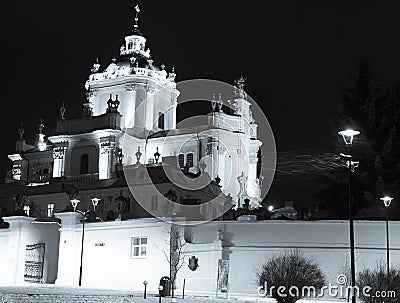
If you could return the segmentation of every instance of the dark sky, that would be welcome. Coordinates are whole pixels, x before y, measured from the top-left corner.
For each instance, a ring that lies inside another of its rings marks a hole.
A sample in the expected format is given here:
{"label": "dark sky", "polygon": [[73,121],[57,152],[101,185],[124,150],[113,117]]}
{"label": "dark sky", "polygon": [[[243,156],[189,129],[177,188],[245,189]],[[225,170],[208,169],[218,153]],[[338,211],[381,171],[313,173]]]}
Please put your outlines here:
{"label": "dark sky", "polygon": [[368,57],[375,73],[388,88],[400,79],[400,22],[398,1],[345,0],[325,1],[316,0],[256,1],[228,2],[218,1],[109,1],[89,0],[81,1],[38,1],[3,1],[0,6],[2,69],[2,105],[0,126],[3,131],[3,140],[0,150],[0,168],[3,176],[10,164],[5,154],[13,152],[19,122],[24,121],[27,141],[33,140],[40,117],[44,119],[46,135],[54,129],[61,101],[66,103],[68,117],[78,116],[85,101],[84,86],[94,59],[98,56],[104,69],[118,53],[124,38],[132,28],[135,4],[140,4],[140,29],[147,38],[155,64],[165,63],[168,71],[174,65],[178,80],[201,78],[215,79],[230,83],[241,74],[247,77],[246,91],[263,109],[274,131],[278,152],[302,149],[324,149],[329,131],[327,120],[340,97],[340,89],[348,83],[348,74],[354,70],[359,56]]}

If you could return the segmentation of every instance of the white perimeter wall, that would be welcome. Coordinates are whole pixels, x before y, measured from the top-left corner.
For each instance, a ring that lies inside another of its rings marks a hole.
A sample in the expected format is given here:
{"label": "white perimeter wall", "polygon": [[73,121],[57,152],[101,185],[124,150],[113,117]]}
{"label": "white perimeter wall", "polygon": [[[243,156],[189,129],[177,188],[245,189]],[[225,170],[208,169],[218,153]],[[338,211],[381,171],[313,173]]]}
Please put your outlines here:
{"label": "white perimeter wall", "polygon": [[[229,277],[229,292],[252,295],[256,295],[257,285],[255,272],[271,256],[299,247],[305,255],[318,261],[322,270],[326,276],[327,282],[337,286],[336,278],[339,274],[343,274],[346,266],[350,267],[349,226],[348,221],[282,221],[269,220],[257,222],[214,222],[192,227],[192,231],[195,236],[195,242],[202,243],[215,241],[218,229],[223,231],[223,248],[220,255],[230,260]],[[384,221],[355,221],[355,247],[356,273],[365,268],[373,268],[381,259],[386,265],[386,230]],[[213,289],[209,291],[216,292],[216,269],[218,261],[214,253],[204,254],[204,250],[194,250],[192,254],[199,258],[199,270],[192,272],[186,268],[181,271],[177,285],[182,285],[182,280],[186,278],[187,291],[196,291],[206,290],[211,281],[201,281],[203,274],[202,267],[206,268],[210,273],[208,278],[212,280]],[[394,266],[400,267],[400,222],[389,222],[390,246],[390,261]]]}
{"label": "white perimeter wall", "polygon": [[9,229],[0,229],[0,285],[16,285],[25,284],[24,278],[25,270],[25,263],[26,245],[32,245],[40,242],[45,243],[44,268],[43,271],[43,283],[54,283],[57,276],[58,251],[59,239],[58,224],[54,222],[43,223],[37,222],[32,218],[21,216],[5,217],[4,220],[10,224]]}
{"label": "white perimeter wall", "polygon": [[[161,276],[169,276],[169,265],[163,252],[169,253],[168,240],[168,225],[156,219],[136,219],[138,220],[104,222],[86,223],[84,240],[82,286],[127,289],[144,291],[143,281],[148,280],[147,290],[157,292]],[[82,230],[81,215],[74,213],[55,214],[62,219],[62,227],[60,231],[60,255],[58,267],[58,278],[55,284],[78,286],[79,274]],[[131,237],[147,237],[148,241],[147,248],[147,257],[131,258]]]}
{"label": "white perimeter wall", "polygon": [[[256,296],[257,285],[255,272],[269,257],[294,248],[301,248],[305,255],[318,261],[329,283],[336,285],[336,278],[350,262],[349,235],[349,221],[290,221],[268,220],[256,222],[217,221],[199,225],[182,227],[182,233],[193,234],[193,241],[187,245],[186,263],[179,272],[176,284],[176,294],[182,293],[183,279],[186,281],[185,293],[202,293],[215,294],[216,288],[218,258],[230,259],[229,284],[229,294],[243,294]],[[164,254],[169,252],[168,243],[168,224],[157,219],[139,219],[135,220],[87,223],[85,227],[82,286],[127,289],[142,291],[144,279],[148,281],[148,292],[156,292],[161,277],[169,274],[169,265]],[[57,224],[47,224],[33,223],[33,219],[24,217],[5,217],[5,221],[10,223],[10,228],[0,230],[0,285],[8,285],[23,284],[25,249],[26,244],[32,244],[42,241],[46,243],[46,282],[53,283],[58,270],[56,284],[78,286],[82,230],[81,215],[77,213],[59,213],[62,223],[58,236]],[[384,221],[355,221],[356,271],[374,267],[379,260],[386,261],[386,233]],[[400,222],[389,222],[391,264],[400,266]],[[148,237],[147,256],[144,258],[131,258],[131,241],[132,237]],[[199,268],[195,271],[190,271],[187,265],[191,255],[199,259]],[[59,257],[56,251],[59,243]],[[58,257],[58,269],[56,263]]]}

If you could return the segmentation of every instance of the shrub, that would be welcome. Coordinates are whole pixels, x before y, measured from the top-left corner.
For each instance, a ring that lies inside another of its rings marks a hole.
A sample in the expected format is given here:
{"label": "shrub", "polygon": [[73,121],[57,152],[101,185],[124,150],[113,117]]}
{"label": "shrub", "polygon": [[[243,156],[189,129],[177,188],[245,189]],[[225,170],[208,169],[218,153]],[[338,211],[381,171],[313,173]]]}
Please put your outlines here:
{"label": "shrub", "polygon": [[[257,281],[266,293],[268,295],[275,299],[280,303],[293,303],[305,296],[315,296],[325,283],[325,279],[324,275],[319,267],[318,263],[310,258],[304,256],[300,250],[292,250],[292,251],[273,256],[265,262],[262,267],[257,273]],[[285,287],[280,290],[278,294],[278,287]]]}
{"label": "shrub", "polygon": [[[400,268],[391,268],[389,272],[389,281],[387,278],[387,271],[386,264],[382,262],[379,262],[374,269],[365,269],[359,272],[357,279],[357,285],[360,290],[360,297],[363,302],[368,303],[396,303],[400,302]],[[362,289],[368,286],[371,288],[367,293],[367,295],[364,295]]]}

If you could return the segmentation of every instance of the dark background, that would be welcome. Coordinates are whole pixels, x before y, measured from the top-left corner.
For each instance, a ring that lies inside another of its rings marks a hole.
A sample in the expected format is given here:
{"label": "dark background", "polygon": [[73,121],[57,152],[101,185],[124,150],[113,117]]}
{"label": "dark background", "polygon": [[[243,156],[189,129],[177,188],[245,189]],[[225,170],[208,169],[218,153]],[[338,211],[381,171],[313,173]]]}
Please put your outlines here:
{"label": "dark background", "polygon": [[[135,4],[140,4],[140,29],[147,39],[155,65],[165,62],[167,71],[174,65],[177,75],[176,81],[200,78],[215,79],[230,83],[241,74],[247,77],[246,91],[263,109],[274,131],[278,154],[282,152],[306,150],[315,154],[325,151],[330,139],[328,119],[340,98],[341,87],[348,85],[350,72],[354,72],[359,57],[368,57],[376,75],[388,88],[400,79],[400,22],[398,1],[329,1],[307,0],[226,2],[218,1],[100,1],[88,0],[82,1],[5,1],[0,4],[0,20],[2,65],[1,70],[2,105],[0,124],[3,139],[0,150],[0,176],[11,166],[5,154],[13,152],[20,121],[24,122],[25,138],[33,143],[39,120],[43,117],[46,136],[53,131],[61,102],[67,106],[66,118],[79,116],[85,99],[84,83],[88,76],[94,59],[98,57],[104,69],[119,52],[119,48],[132,28]],[[307,183],[289,179],[275,179],[269,200],[291,200],[304,203],[313,199]]]}

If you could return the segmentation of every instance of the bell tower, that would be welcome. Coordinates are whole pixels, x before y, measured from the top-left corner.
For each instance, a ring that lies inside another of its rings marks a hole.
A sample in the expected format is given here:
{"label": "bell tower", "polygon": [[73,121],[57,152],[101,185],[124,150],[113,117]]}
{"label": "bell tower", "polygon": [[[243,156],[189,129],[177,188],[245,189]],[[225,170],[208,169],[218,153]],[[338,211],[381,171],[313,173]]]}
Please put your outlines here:
{"label": "bell tower", "polygon": [[139,29],[139,6],[136,4],[134,23],[131,33],[125,37],[124,43],[120,48],[119,57],[112,59],[110,64],[102,71],[100,61],[95,61],[89,77],[84,86],[87,90],[88,102],[94,117],[106,113],[108,96],[118,96],[120,102],[119,109],[121,116],[121,128],[134,130],[129,133],[143,133],[174,129],[176,125],[176,112],[178,92],[176,88],[175,78],[176,74],[173,67],[169,73],[165,69],[165,64],[158,67],[154,64],[148,46],[146,49],[146,39]]}

